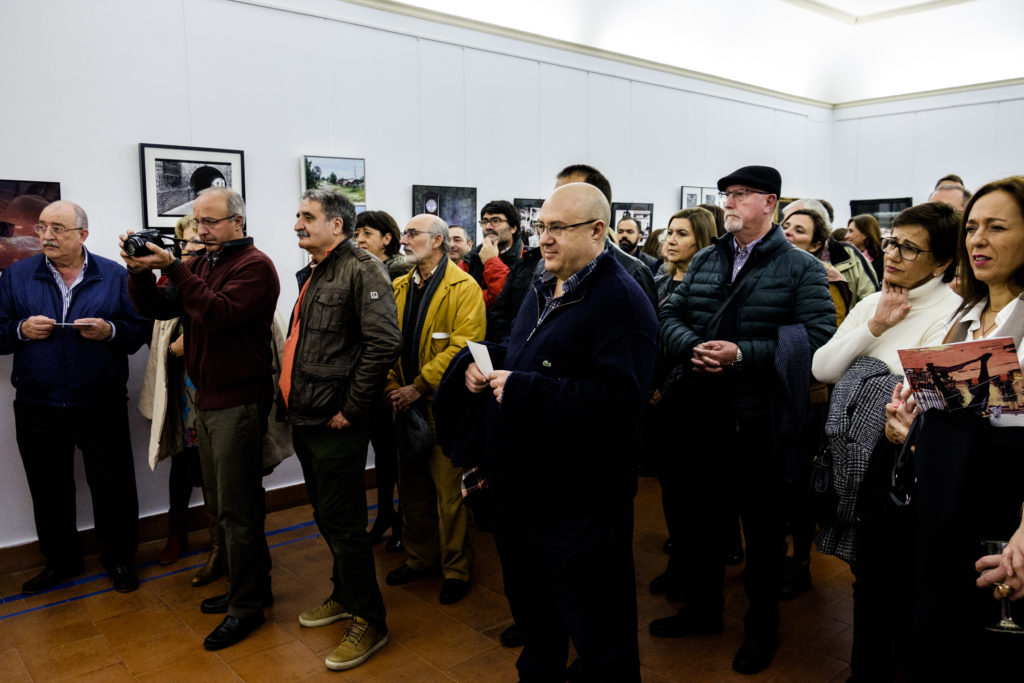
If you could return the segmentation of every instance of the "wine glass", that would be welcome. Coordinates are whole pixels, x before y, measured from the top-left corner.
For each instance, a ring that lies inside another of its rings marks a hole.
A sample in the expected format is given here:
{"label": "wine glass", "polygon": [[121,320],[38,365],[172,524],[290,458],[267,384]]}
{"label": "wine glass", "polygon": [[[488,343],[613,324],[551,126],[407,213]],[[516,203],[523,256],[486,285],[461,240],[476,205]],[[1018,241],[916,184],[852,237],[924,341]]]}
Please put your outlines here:
{"label": "wine glass", "polygon": [[[1007,633],[1024,634],[1024,629],[1013,620],[1011,613],[1010,604],[1007,598],[1012,589],[1004,583],[994,583],[993,587],[1000,596],[1001,610],[1002,610],[1000,622],[986,627],[986,630]],[[982,541],[986,555],[1001,555],[1008,543],[1004,541]]]}

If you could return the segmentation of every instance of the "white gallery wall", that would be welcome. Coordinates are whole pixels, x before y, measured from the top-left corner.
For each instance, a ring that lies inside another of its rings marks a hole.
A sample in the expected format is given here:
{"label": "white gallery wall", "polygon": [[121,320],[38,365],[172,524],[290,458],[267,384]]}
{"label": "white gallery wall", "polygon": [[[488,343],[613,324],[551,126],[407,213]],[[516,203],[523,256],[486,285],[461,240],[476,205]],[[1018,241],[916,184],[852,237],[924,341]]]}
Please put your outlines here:
{"label": "white gallery wall", "polygon": [[[63,196],[81,204],[90,215],[89,249],[116,259],[116,234],[141,222],[138,142],[244,150],[249,232],[277,265],[283,288],[278,309],[287,314],[297,294],[293,274],[303,263],[291,231],[298,200],[300,158],[305,154],[366,158],[367,208],[387,210],[402,224],[410,217],[412,184],[476,186],[479,199],[547,196],[559,168],[578,162],[594,164],[611,179],[616,201],[653,202],[658,225],[679,207],[680,185],[713,186],[717,178],[745,163],[771,164],[781,169],[784,195],[832,198],[842,219],[848,199],[909,195],[923,200],[933,178],[954,169],[971,181],[1018,169],[1023,136],[1008,124],[1021,116],[1022,92],[992,93],[987,103],[958,106],[922,100],[892,109],[832,109],[586,55],[331,0],[291,0],[287,3],[216,0],[8,0],[0,1],[0,22],[9,28],[0,47],[0,90],[6,97],[0,112],[0,178],[60,182]],[[0,548],[35,540],[29,495],[15,444],[9,355],[0,362],[0,512]],[[167,464],[151,473],[145,461],[148,426],[135,409],[147,350],[134,356],[129,391],[141,516],[166,511]],[[293,457],[265,481],[268,489],[299,483],[302,475]],[[79,523],[84,528],[93,525],[87,488],[79,470]],[[952,141],[948,157],[930,146],[938,140]]]}

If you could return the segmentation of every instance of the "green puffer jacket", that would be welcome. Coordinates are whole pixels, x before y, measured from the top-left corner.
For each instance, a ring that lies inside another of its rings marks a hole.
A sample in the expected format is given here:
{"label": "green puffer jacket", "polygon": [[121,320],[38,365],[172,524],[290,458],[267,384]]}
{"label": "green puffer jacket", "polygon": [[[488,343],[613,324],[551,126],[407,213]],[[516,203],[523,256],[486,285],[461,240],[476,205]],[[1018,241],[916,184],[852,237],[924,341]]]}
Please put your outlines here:
{"label": "green puffer jacket", "polygon": [[[751,253],[747,267],[765,266],[744,276],[758,278],[752,287],[745,288],[729,306],[735,309],[735,333],[729,338],[717,335],[717,330],[708,330],[709,323],[729,295],[733,253],[730,235],[720,238],[694,256],[683,281],[661,309],[660,344],[670,363],[681,363],[688,368],[693,346],[716,338],[737,342],[743,356],[742,364],[725,372],[730,392],[739,417],[757,417],[769,414],[779,386],[775,366],[778,327],[799,322],[806,328],[811,354],[831,338],[836,330],[835,310],[823,265],[814,256],[791,245],[778,225],[774,225]],[[690,375],[694,380],[715,382],[716,375]]]}

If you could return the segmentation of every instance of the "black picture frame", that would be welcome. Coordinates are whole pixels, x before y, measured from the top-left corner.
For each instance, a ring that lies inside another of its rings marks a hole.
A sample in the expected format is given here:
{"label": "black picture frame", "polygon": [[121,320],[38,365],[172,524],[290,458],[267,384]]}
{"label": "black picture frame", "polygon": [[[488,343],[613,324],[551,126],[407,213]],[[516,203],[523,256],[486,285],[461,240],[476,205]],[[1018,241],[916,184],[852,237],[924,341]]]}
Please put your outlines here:
{"label": "black picture frame", "polygon": [[412,216],[426,213],[440,216],[450,226],[459,226],[474,234],[474,243],[479,243],[477,232],[477,187],[436,186],[428,185],[412,185]]}
{"label": "black picture frame", "polygon": [[142,196],[142,221],[144,229],[157,229],[167,232],[172,231],[177,220],[188,213],[192,203],[200,191],[215,186],[229,187],[245,198],[244,169],[244,152],[240,150],[145,143],[139,143],[141,192]]}
{"label": "black picture frame", "polygon": [[611,206],[612,220],[612,225],[610,226],[614,232],[619,220],[628,216],[636,220],[640,230],[640,240],[641,244],[645,240],[652,230],[654,225],[653,203],[645,203],[613,202]]}
{"label": "black picture frame", "polygon": [[540,209],[544,203],[544,199],[534,198],[514,198],[513,205],[519,210],[520,216],[520,226],[523,242],[530,247],[537,246],[539,241],[532,226],[533,222],[537,220],[539,216]]}
{"label": "black picture frame", "polygon": [[851,217],[863,214],[869,214],[875,217],[883,231],[888,230],[894,217],[903,210],[914,205],[912,197],[876,199],[862,200],[850,200]]}

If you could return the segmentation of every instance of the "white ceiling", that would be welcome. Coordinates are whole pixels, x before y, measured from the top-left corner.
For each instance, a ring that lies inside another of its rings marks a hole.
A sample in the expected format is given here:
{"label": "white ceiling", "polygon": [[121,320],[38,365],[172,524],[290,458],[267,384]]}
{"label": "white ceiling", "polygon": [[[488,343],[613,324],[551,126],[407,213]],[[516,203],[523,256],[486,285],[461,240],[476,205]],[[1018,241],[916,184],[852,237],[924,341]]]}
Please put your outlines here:
{"label": "white ceiling", "polygon": [[1024,78],[1024,0],[641,0],[418,0],[404,4],[622,54],[830,104],[835,104]]}

